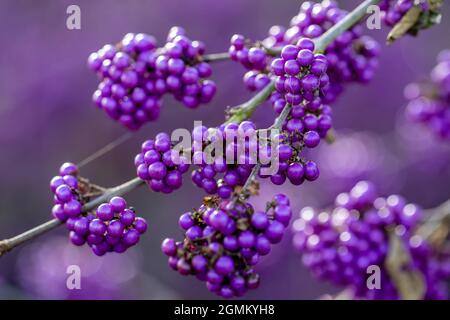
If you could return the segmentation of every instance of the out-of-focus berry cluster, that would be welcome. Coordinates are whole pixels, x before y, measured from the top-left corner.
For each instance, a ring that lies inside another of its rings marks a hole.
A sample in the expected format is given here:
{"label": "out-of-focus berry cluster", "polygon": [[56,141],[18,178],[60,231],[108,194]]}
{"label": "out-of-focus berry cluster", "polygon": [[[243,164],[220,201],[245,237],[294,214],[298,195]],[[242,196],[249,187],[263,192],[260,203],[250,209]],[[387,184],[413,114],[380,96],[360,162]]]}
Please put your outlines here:
{"label": "out-of-focus berry cluster", "polygon": [[237,201],[210,199],[197,210],[185,213],[179,218],[179,226],[185,231],[183,241],[177,242],[173,239],[165,239],[162,244],[162,250],[169,258],[169,264],[171,268],[183,275],[195,275],[200,281],[205,281],[207,289],[225,298],[244,295],[248,290],[258,288],[260,278],[253,268],[263,256],[267,255],[271,250],[272,245],[280,242],[292,216],[288,198],[280,193],[272,201],[268,203],[265,211],[255,211],[248,202],[241,200]]}
{"label": "out-of-focus berry cluster", "polygon": [[99,206],[95,212],[83,212],[83,205],[89,201],[95,191],[100,191],[92,188],[89,182],[78,176],[78,170],[77,166],[71,163],[64,163],[59,170],[59,175],[51,179],[50,186],[51,190],[54,194],[54,205],[52,211],[53,216],[57,219],[65,223],[66,227],[70,231],[69,238],[74,245],[80,246],[87,243],[96,255],[101,256],[108,252],[113,252],[121,253],[138,242],[141,234],[147,230],[147,224],[144,219],[136,216],[133,208],[127,208],[127,203],[122,197],[113,197],[108,203],[104,203]]}
{"label": "out-of-focus berry cluster", "polygon": [[266,86],[270,81],[268,64],[271,58],[266,53],[265,49],[259,44],[255,44],[250,40],[239,34],[236,34],[231,37],[229,52],[231,59],[240,63],[248,70],[244,76],[244,84],[248,90],[253,91],[260,90]]}
{"label": "out-of-focus berry cluster", "polygon": [[181,155],[173,150],[170,136],[165,133],[161,133],[156,136],[154,140],[147,140],[141,144],[141,152],[135,156],[135,164],[137,172],[137,176],[146,182],[151,189],[156,192],[170,193],[182,186],[182,174],[186,172],[189,168],[190,160],[185,158]]}
{"label": "out-of-focus berry cluster", "polygon": [[210,102],[216,91],[215,83],[207,79],[211,74],[210,65],[202,60],[205,50],[205,46],[202,42],[189,40],[183,28],[178,27],[172,27],[169,32],[166,43],[162,48],[158,48],[156,40],[153,36],[141,33],[137,34],[129,33],[116,45],[106,45],[89,56],[88,61],[89,68],[98,74],[101,81],[93,95],[93,102],[112,118],[131,130],[137,130],[145,123],[156,120],[159,116],[162,103],[161,99],[164,94],[170,93],[188,108],[195,108],[201,104]]}
{"label": "out-of-focus berry cluster", "polygon": [[[399,238],[411,255],[411,263],[406,267],[412,270],[418,270],[423,274],[426,288],[425,299],[445,299],[447,290],[444,281],[450,274],[449,261],[447,256],[442,262],[424,238],[414,233],[422,218],[422,210],[416,205],[407,202],[401,196],[393,195],[386,198],[378,197],[374,187],[370,182],[363,181],[358,183],[347,193],[340,194],[336,197],[335,208],[331,211],[318,211],[309,207],[302,209],[300,216],[293,224],[294,233],[293,244],[301,252],[303,262],[312,272],[318,278],[329,281],[338,286],[350,287],[354,292],[356,297],[370,299],[398,299],[399,295],[393,283],[385,266],[385,262],[389,251],[390,236],[395,236]],[[368,289],[367,280],[370,275],[367,268],[372,265],[378,266],[381,271],[381,289]]]}
{"label": "out-of-focus berry cluster", "polygon": [[316,147],[320,143],[320,139],[326,137],[328,130],[332,127],[331,108],[327,105],[323,104],[323,100],[330,87],[329,78],[327,74],[328,63],[326,57],[321,54],[314,54],[314,43],[310,40],[306,38],[301,38],[296,45],[288,45],[282,48],[281,58],[274,59],[271,66],[273,74],[277,76],[275,82],[276,91],[270,98],[277,113],[281,113],[287,103],[293,106],[291,111],[283,127],[294,140],[302,140],[305,146],[312,148]]}
{"label": "out-of-focus berry cluster", "polygon": [[315,162],[304,158],[303,151],[305,147],[310,148],[315,147],[318,142],[309,138],[311,137],[310,133],[303,135],[293,135],[283,131],[279,136],[280,141],[277,147],[278,161],[278,171],[269,175],[264,174],[263,169],[268,167],[271,165],[262,165],[260,170],[258,173],[260,178],[270,178],[271,182],[276,185],[282,185],[288,179],[292,184],[297,186],[302,184],[306,181],[315,181],[319,176],[319,168]]}
{"label": "out-of-focus berry cluster", "polygon": [[[222,125],[218,128],[196,127],[193,132],[194,141],[192,149],[193,153],[193,162],[198,168],[192,172],[192,182],[209,194],[216,194],[223,199],[228,199],[233,193],[236,187],[243,186],[249,177],[255,165],[260,162],[258,174],[260,178],[269,178],[275,185],[281,185],[288,179],[293,185],[301,185],[305,180],[314,181],[319,177],[319,169],[315,163],[304,159],[302,152],[305,147],[310,148],[317,146],[320,139],[316,132],[309,131],[304,134],[293,134],[283,131],[275,136],[262,136],[253,122],[245,121],[240,124],[232,123]],[[219,141],[220,148],[214,153],[214,159],[208,159],[211,146]]]}
{"label": "out-of-focus berry cluster", "polygon": [[409,101],[406,110],[406,115],[415,122],[424,124],[437,136],[446,141],[450,141],[450,50],[445,50],[440,53],[438,57],[438,63],[431,72],[429,81],[421,83],[412,83],[405,88],[405,96]]}

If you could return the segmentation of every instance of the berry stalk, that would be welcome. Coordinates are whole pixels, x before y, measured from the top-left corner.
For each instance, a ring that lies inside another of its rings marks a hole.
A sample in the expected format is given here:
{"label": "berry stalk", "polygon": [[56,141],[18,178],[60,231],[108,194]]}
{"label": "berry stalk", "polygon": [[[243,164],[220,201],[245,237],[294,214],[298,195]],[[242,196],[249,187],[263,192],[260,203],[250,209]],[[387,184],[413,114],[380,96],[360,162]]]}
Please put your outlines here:
{"label": "berry stalk", "polygon": [[[360,21],[365,16],[368,7],[379,2],[381,0],[366,0],[315,41],[316,52],[320,52],[324,50],[328,44],[338,37],[342,33]],[[268,85],[246,103],[234,108],[235,112],[226,123],[235,122],[241,122],[251,117],[256,108],[266,100],[275,89],[274,81],[273,80]],[[45,223],[12,238],[0,241],[0,256],[11,250],[21,244],[57,227],[60,223],[58,220],[54,219]],[[123,184],[109,189],[102,195],[86,204],[82,209],[83,212],[90,210],[106,200],[106,201],[115,196],[126,194],[137,187],[145,183],[139,178],[135,178]],[[220,61],[225,59],[225,53],[220,53],[204,57],[212,61]],[[275,122],[272,128],[276,125],[280,126],[284,121],[281,114]],[[288,104],[283,110],[282,114],[285,114],[284,119],[289,113],[290,107]],[[250,175],[249,180],[253,179],[255,171]]]}

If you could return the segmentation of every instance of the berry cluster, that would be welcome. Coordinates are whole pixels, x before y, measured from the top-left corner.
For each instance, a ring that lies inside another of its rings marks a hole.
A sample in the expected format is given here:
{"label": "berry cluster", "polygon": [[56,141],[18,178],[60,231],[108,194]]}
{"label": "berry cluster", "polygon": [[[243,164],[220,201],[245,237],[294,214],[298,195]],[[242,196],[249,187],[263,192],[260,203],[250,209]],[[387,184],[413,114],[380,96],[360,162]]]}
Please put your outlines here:
{"label": "berry cluster", "polygon": [[154,191],[157,192],[170,193],[182,186],[182,174],[189,170],[189,160],[173,150],[171,147],[171,140],[169,135],[165,133],[159,133],[154,140],[148,140],[142,143],[141,152],[137,154],[134,161],[136,168],[138,177],[147,182],[148,186]]}
{"label": "berry cluster", "polygon": [[157,55],[157,46],[155,38],[149,35],[140,33],[136,34],[129,33],[125,35],[119,44],[115,46],[109,44],[89,56],[88,61],[89,68],[97,73],[101,81],[93,95],[93,100],[97,107],[101,108],[112,118],[130,130],[138,130],[144,123],[156,120],[159,116],[161,105],[161,96],[167,91],[164,79],[156,75],[155,62]]}
{"label": "berry cluster", "polygon": [[[305,180],[314,181],[319,177],[319,170],[316,164],[312,161],[305,160],[302,156],[302,152],[305,147],[310,148],[317,146],[320,140],[320,136],[317,131],[291,132],[287,130],[273,137],[262,136],[252,121],[245,121],[240,124],[232,123],[222,125],[217,128],[196,127],[193,132],[194,140],[192,147],[193,155],[193,162],[198,168],[192,172],[192,180],[194,184],[209,194],[216,194],[223,199],[231,198],[236,187],[243,186],[250,175],[256,163],[260,163],[258,174],[260,178],[270,178],[271,182],[277,185],[282,185],[287,179],[294,185],[301,185]],[[207,159],[212,155],[214,159]]]}
{"label": "berry cluster", "polygon": [[382,0],[379,5],[383,15],[383,22],[388,26],[392,27],[398,24],[411,9],[416,8],[420,10],[420,12],[417,19],[407,31],[409,34],[416,35],[421,30],[428,28],[439,22],[440,16],[440,8],[441,4],[437,1],[419,0]]}
{"label": "berry cluster", "polygon": [[[344,83],[357,82],[365,83],[371,80],[378,64],[379,44],[370,37],[361,35],[363,30],[361,26],[355,26],[344,32],[328,45],[324,53],[328,62],[328,75],[330,79],[330,87],[324,98],[324,103],[333,103],[343,90]],[[316,3],[309,1],[302,2],[299,13],[291,19],[290,28],[285,31],[284,41],[288,44],[296,43],[299,39],[304,37],[314,39],[319,37],[330,28],[346,16],[348,12],[339,8],[335,1],[324,0],[320,3]]]}
{"label": "berry cluster", "polygon": [[269,48],[271,49],[283,47],[286,44],[284,40],[286,29],[285,27],[278,25],[273,25],[269,30],[267,36],[262,42],[262,43],[265,48]]}
{"label": "berry cluster", "polygon": [[205,78],[211,77],[212,71],[209,64],[201,61],[205,51],[205,44],[199,41],[191,41],[186,35],[185,30],[179,27],[172,27],[167,38],[167,42],[165,45],[161,55],[155,61],[157,72],[161,74],[165,80],[168,91],[172,93],[175,98],[187,107],[191,109],[198,107],[202,103],[206,104],[210,102],[214,96],[216,91],[216,86],[214,82]]}
{"label": "berry cluster", "polygon": [[122,197],[114,197],[107,203],[103,203],[97,208],[96,213],[88,213],[85,215],[74,218],[69,218],[66,222],[67,229],[70,230],[70,240],[75,246],[80,246],[86,243],[90,246],[95,255],[101,256],[109,252],[114,252],[121,253],[138,243],[140,237],[147,229],[147,223],[142,217],[136,217],[134,208],[127,208],[127,203]]}
{"label": "berry cluster", "polygon": [[156,120],[159,116],[161,107],[161,97],[166,93],[171,93],[188,108],[195,108],[201,103],[208,103],[214,96],[216,89],[214,82],[204,79],[211,75],[211,69],[208,63],[201,61],[206,47],[200,41],[192,41],[185,36],[185,31],[179,27],[172,27],[169,33],[168,41],[163,48],[158,48],[154,37],[143,33],[136,34],[128,33],[116,46],[107,45],[90,55],[88,59],[88,67],[98,74],[101,81],[93,95],[93,100],[98,107],[102,109],[112,118],[131,130],[137,130],[145,123]]}
{"label": "berry cluster", "polygon": [[275,86],[276,90],[281,96],[283,106],[287,103],[295,106],[314,101],[321,107],[321,98],[325,95],[329,86],[329,78],[327,74],[328,63],[326,57],[321,54],[314,54],[314,42],[306,38],[300,38],[296,45],[288,45],[284,46],[281,52],[281,57],[273,60],[271,66],[271,70],[277,77],[275,81]]}
{"label": "berry cluster", "polygon": [[[280,134],[280,142],[277,149],[279,163],[278,164],[278,170],[276,173],[269,175],[265,175],[262,171],[263,169],[268,167],[270,165],[262,165],[260,170],[258,173],[260,178],[270,178],[271,182],[276,185],[283,185],[287,179],[292,184],[296,186],[303,184],[304,180],[313,181],[319,177],[320,172],[316,163],[310,160],[305,160],[302,156],[303,147],[307,146],[312,147],[316,145],[316,141],[312,139],[309,131],[306,135],[299,136],[284,134]],[[318,136],[317,141],[321,141]]]}
{"label": "berry cluster", "polygon": [[430,81],[421,84],[415,83],[408,85],[405,91],[405,96],[409,101],[406,110],[407,116],[416,122],[426,124],[434,134],[446,141],[450,141],[450,50],[445,50],[439,54],[438,63],[431,72]]}
{"label": "berry cluster", "polygon": [[[192,172],[192,180],[194,184],[209,194],[216,194],[221,198],[226,199],[231,196],[236,186],[243,186],[250,175],[253,167],[257,162],[257,154],[252,153],[256,148],[261,147],[258,142],[256,127],[254,123],[249,121],[245,121],[239,124],[232,123],[209,129],[203,126],[194,127],[192,134],[193,138],[192,148],[193,154],[193,162],[198,168]],[[214,159],[209,159],[212,155]],[[256,145],[250,145],[256,143]]]}
{"label": "berry cluster", "polygon": [[422,10],[427,10],[429,6],[427,0],[418,0],[420,1],[412,0],[382,0],[379,6],[383,13],[383,21],[386,25],[391,26],[395,26],[414,5],[418,4]]}
{"label": "berry cluster", "polygon": [[253,91],[260,90],[270,83],[270,77],[268,73],[268,67],[269,57],[266,53],[265,49],[259,44],[253,44],[250,40],[245,38],[243,35],[236,34],[231,37],[229,50],[230,58],[234,61],[238,62],[248,70],[243,77],[244,84],[248,90]]}
{"label": "berry cluster", "polygon": [[247,39],[242,35],[238,34],[234,34],[231,39],[229,50],[230,57],[231,59],[240,63],[248,70],[258,70],[262,71],[266,69],[267,65],[267,60],[268,58],[265,51],[261,46],[253,45],[251,41]]}
{"label": "berry cluster", "polygon": [[[425,240],[413,233],[421,220],[422,209],[413,204],[408,204],[401,196],[393,195],[386,198],[378,198],[374,187],[370,182],[363,181],[356,184],[349,193],[343,193],[337,196],[335,206],[332,212],[324,211],[318,211],[309,207],[302,209],[299,219],[294,222],[294,245],[303,255],[303,262],[317,277],[331,282],[336,285],[350,287],[354,290],[355,296],[370,299],[399,299],[398,293],[384,265],[389,249],[389,238],[391,233],[400,238],[411,255],[412,261],[409,267],[413,270],[418,270],[424,275],[426,283],[426,299],[445,299],[446,289],[442,279],[450,275],[449,270],[442,268],[432,250]],[[370,265],[375,265],[381,268],[381,289],[377,290],[368,289],[366,282],[368,276],[367,269]]]}
{"label": "berry cluster", "polygon": [[95,212],[83,212],[82,208],[84,204],[88,202],[96,190],[88,181],[78,176],[78,167],[72,163],[65,163],[60,167],[59,175],[52,178],[50,182],[50,188],[54,195],[54,205],[52,209],[52,213],[55,218],[65,223],[66,227],[70,232],[69,236],[71,241],[74,245],[80,246],[86,243],[90,246],[96,255],[101,256],[108,252],[113,252],[121,253],[138,242],[140,235],[146,231],[147,227],[146,221],[142,218],[136,216],[133,208],[127,208],[127,203],[122,197],[113,197],[108,203],[104,203],[99,206]]}
{"label": "berry cluster", "polygon": [[[335,1],[323,0],[320,4],[309,1],[303,2],[297,15],[292,18],[288,29],[277,25],[270,28],[267,38],[260,43],[254,44],[240,35],[234,35],[231,41],[230,54],[232,59],[241,63],[249,70],[244,77],[244,82],[247,88],[251,90],[261,89],[268,83],[271,74],[266,66],[270,64],[271,57],[268,53],[268,49],[280,49],[287,45],[295,45],[302,38],[316,39],[346,16],[347,11],[340,9]],[[323,102],[328,104],[334,102],[344,89],[344,84],[354,82],[366,83],[372,79],[378,64],[379,44],[370,37],[361,35],[363,30],[361,26],[356,26],[344,32],[326,47],[324,54],[328,62],[328,75],[330,84],[328,89],[324,93]],[[251,61],[261,61],[261,63],[251,63]],[[289,68],[296,68],[294,65]]]}
{"label": "berry cluster", "polygon": [[82,195],[85,189],[83,185],[79,183],[77,176],[78,174],[78,169],[75,164],[67,162],[62,165],[59,170],[59,174],[51,179],[50,184],[51,190],[54,195],[54,205],[52,209],[52,215],[57,219],[63,222],[70,218],[75,218],[81,215],[82,205],[86,202]]}
{"label": "berry cluster", "polygon": [[261,256],[265,256],[270,252],[272,244],[279,243],[282,239],[285,229],[288,225],[292,215],[288,199],[285,195],[279,194],[268,204],[266,211],[255,211],[249,203],[241,200],[235,202],[226,200],[219,202],[211,200],[203,205],[196,211],[184,213],[179,220],[179,225],[185,232],[185,237],[183,241],[177,242],[173,239],[165,239],[162,244],[162,250],[169,258],[169,266],[183,275],[195,275],[200,281],[205,281],[207,289],[225,298],[244,295],[248,290],[257,288],[259,284],[259,275],[252,269],[258,262]]}

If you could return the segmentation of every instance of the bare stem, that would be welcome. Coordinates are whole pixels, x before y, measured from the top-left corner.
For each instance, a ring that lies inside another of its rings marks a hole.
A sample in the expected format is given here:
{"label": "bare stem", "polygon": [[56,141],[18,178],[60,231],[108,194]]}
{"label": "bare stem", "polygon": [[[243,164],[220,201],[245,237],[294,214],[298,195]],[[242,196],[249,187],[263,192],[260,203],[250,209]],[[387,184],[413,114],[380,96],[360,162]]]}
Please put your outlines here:
{"label": "bare stem", "polygon": [[[324,51],[327,46],[341,34],[360,21],[367,13],[368,7],[379,2],[381,0],[366,0],[359,5],[359,6],[349,13],[340,21],[328,30],[321,36],[315,40],[315,52],[320,53]],[[275,82],[273,78],[270,83],[251,99],[243,104],[232,108],[233,115],[228,119],[227,123],[234,122],[240,122],[249,118],[257,108],[261,104],[266,100],[275,89]],[[279,55],[281,52],[281,48],[266,48],[267,53],[271,55]]]}
{"label": "bare stem", "polygon": [[[358,22],[366,13],[369,6],[377,3],[381,0],[366,0],[335,25],[331,28],[315,41],[316,47],[316,52],[322,52],[326,47],[330,43],[341,34]],[[226,123],[235,122],[241,122],[251,117],[253,113],[270,95],[275,90],[274,79],[266,87],[248,101],[232,109],[236,110]],[[12,238],[0,241],[0,256],[11,250],[21,244],[57,227],[62,222],[54,219],[16,236]],[[126,194],[144,183],[141,179],[135,178],[123,184],[109,189],[102,195],[87,203],[83,207],[83,212],[87,212],[93,209],[100,204],[108,200],[114,196]],[[221,61],[229,59],[228,53],[219,53],[204,56],[204,61]],[[291,106],[287,105],[275,122],[272,128],[280,127],[289,113]],[[267,49],[269,54],[276,55],[280,53],[282,49],[279,48],[275,49]],[[258,171],[255,169],[249,178],[250,182]],[[126,140],[129,137],[125,135],[120,141]],[[94,158],[102,155],[104,153],[100,152]],[[91,158],[82,162],[90,162]]]}

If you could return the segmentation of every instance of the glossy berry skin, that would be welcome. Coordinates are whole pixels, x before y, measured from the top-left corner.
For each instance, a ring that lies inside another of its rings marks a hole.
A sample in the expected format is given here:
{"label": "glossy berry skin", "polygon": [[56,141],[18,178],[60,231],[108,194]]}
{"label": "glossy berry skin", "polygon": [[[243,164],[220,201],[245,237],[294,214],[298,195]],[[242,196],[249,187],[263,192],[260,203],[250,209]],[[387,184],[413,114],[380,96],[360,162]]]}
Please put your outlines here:
{"label": "glossy berry skin", "polygon": [[[281,239],[291,216],[288,197],[279,194],[267,206],[267,211],[255,211],[249,203],[241,200],[234,202],[227,200],[219,200],[207,205],[203,205],[197,210],[185,213],[179,218],[179,225],[185,232],[185,241],[177,242],[172,239],[165,239],[161,246],[163,253],[169,257],[169,266],[182,275],[194,275],[200,280],[206,282],[207,289],[224,298],[240,297],[244,295],[247,291],[258,287],[260,279],[252,267],[259,261],[259,257],[269,253],[273,244],[278,243]],[[191,237],[193,228],[201,233],[202,237]],[[272,214],[281,210],[283,214]],[[276,219],[282,219],[282,223]],[[269,232],[269,238],[265,234]],[[236,227],[239,222],[239,228]]]}
{"label": "glossy berry skin", "polygon": [[[320,279],[328,281],[336,285],[351,288],[357,298],[372,299],[399,299],[399,295],[393,283],[385,266],[389,245],[389,230],[393,231],[395,235],[401,239],[412,258],[412,265],[422,273],[427,284],[424,299],[446,299],[446,290],[443,286],[443,282],[448,275],[445,267],[448,263],[448,256],[440,256],[431,250],[425,240],[415,233],[421,219],[422,211],[419,207],[413,204],[408,204],[401,196],[393,195],[386,198],[379,198],[373,184],[367,181],[359,181],[349,192],[341,193],[336,197],[335,206],[331,211],[319,211],[307,206],[301,210],[300,216],[293,224],[294,235],[293,240],[294,247],[302,254],[303,263],[314,275]],[[367,268],[372,265],[380,266],[383,286],[378,290],[369,290],[366,283],[368,277]]]}
{"label": "glossy berry skin", "polygon": [[136,173],[139,178],[145,181],[151,190],[155,192],[170,193],[178,189],[182,186],[182,175],[188,171],[190,165],[188,159],[174,150],[172,150],[172,144],[169,135],[165,133],[159,133],[154,140],[147,140],[141,144],[141,152],[135,158]]}

